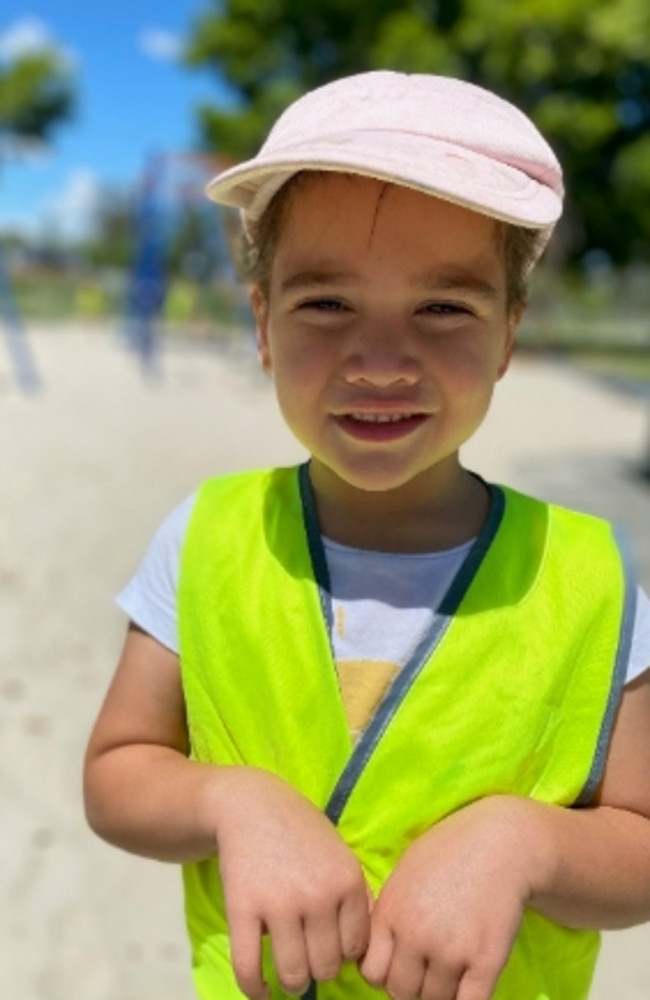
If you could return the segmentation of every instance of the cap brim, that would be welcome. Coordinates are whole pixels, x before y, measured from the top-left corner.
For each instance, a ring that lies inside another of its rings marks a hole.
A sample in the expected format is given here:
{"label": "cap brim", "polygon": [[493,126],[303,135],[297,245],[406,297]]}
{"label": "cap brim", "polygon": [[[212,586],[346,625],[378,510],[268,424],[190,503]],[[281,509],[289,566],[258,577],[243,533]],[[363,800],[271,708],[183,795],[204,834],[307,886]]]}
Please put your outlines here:
{"label": "cap brim", "polygon": [[410,187],[509,223],[542,230],[554,225],[562,211],[561,194],[520,169],[465,147],[412,133],[391,134],[388,140],[385,132],[368,130],[362,134],[325,136],[321,143],[310,140],[308,146],[285,146],[280,154],[263,153],[258,157],[223,172],[207,184],[206,193],[214,201],[240,208],[251,222],[258,219],[275,193],[294,174],[305,169],[348,172]]}

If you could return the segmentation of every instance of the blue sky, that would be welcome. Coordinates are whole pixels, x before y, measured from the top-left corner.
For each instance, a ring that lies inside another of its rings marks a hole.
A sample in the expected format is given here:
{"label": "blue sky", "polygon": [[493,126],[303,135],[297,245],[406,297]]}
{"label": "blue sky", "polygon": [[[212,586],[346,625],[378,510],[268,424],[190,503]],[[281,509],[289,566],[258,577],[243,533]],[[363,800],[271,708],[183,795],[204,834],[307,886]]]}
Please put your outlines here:
{"label": "blue sky", "polygon": [[201,102],[228,103],[227,89],[207,73],[182,69],[177,60],[178,50],[194,17],[206,8],[207,0],[114,0],[98,4],[82,0],[0,0],[0,60],[5,61],[44,42],[57,48],[69,63],[78,85],[78,105],[74,120],[57,129],[51,149],[3,163],[0,174],[0,230],[20,228],[31,232],[54,228],[65,235],[82,233],[103,186],[129,188],[135,184],[148,156],[155,151],[188,151],[196,142],[195,120],[191,109]]}

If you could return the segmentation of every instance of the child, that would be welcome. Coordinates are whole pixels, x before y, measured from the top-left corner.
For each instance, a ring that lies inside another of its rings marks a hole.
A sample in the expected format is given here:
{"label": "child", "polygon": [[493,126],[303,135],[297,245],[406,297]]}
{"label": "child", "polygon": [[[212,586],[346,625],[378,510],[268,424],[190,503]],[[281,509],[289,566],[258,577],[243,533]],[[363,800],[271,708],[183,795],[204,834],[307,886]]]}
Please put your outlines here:
{"label": "child", "polygon": [[505,374],[526,300],[524,282],[561,212],[562,180],[555,156],[529,120],[514,107],[480,88],[447,78],[375,71],[318,88],[285,111],[257,157],[216,177],[208,191],[216,201],[241,207],[250,249],[252,294],[261,363],[272,376],[284,418],[311,456],[303,467],[231,475],[209,481],[166,522],[120,601],[131,620],[121,661],[90,741],[85,770],[87,817],[97,833],[126,850],[182,864],[196,989],[202,1000],[304,996],[326,1000],[387,996],[402,1000],[579,1000],[587,996],[601,929],[650,919],[650,615],[647,598],[629,583],[609,525],[487,483],[461,466],[458,450],[483,421],[496,381]]}

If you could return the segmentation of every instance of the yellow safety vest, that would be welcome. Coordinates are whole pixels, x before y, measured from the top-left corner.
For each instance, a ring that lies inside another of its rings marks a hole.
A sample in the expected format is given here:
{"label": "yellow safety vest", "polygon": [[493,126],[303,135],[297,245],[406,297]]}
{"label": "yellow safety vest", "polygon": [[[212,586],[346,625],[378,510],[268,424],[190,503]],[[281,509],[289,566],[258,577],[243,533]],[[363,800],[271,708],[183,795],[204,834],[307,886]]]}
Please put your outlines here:
{"label": "yellow safety vest", "polygon": [[[442,602],[430,630],[410,662],[401,671],[354,750],[349,735],[330,643],[327,569],[305,466],[235,475],[206,481],[199,493],[183,548],[179,586],[179,625],[182,676],[193,759],[209,763],[259,766],[279,775],[327,813],[360,860],[370,887],[377,893],[410,842],[452,811],[490,794],[520,795],[566,807],[587,804],[600,780],[629,652],[633,607],[618,548],[607,523],[494,486],[489,518]],[[528,910],[493,1000],[585,1000],[600,942],[597,933],[566,929]],[[242,1000],[230,966],[228,930],[217,860],[184,865],[186,908],[196,987],[200,1000]],[[320,1000],[365,1000],[386,996],[364,983],[354,963],[347,963],[336,980],[311,986],[308,996]],[[265,961],[274,1000],[282,998],[267,950]]]}

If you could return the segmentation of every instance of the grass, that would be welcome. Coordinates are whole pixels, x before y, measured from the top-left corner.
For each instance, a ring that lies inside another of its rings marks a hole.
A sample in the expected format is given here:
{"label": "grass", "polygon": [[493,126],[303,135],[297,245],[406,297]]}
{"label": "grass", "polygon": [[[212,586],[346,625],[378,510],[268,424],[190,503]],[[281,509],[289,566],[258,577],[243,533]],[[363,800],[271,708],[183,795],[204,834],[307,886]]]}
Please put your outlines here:
{"label": "grass", "polygon": [[524,353],[543,354],[565,359],[579,368],[584,372],[628,392],[650,398],[650,346],[637,347],[626,345],[604,347],[599,344],[582,343],[578,345],[557,340],[551,345],[523,343],[519,347]]}
{"label": "grass", "polygon": [[636,380],[646,383],[650,386],[650,353],[646,349],[643,353],[623,352],[616,353],[608,352],[595,352],[583,353],[577,352],[573,355],[575,359],[583,368],[596,374]]}

